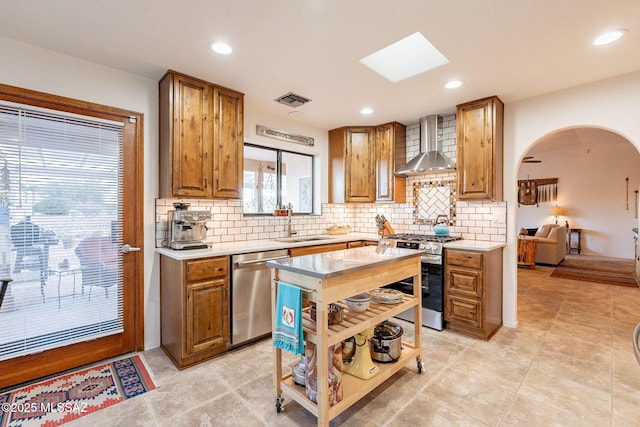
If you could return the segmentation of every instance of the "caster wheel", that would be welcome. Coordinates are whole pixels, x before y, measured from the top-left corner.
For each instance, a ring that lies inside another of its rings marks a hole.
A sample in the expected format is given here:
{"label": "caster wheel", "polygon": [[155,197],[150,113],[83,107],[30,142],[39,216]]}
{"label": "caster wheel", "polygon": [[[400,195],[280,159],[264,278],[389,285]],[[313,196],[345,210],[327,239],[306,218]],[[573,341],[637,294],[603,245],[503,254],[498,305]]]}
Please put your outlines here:
{"label": "caster wheel", "polygon": [[276,411],[278,414],[282,412],[282,398],[277,397],[276,399],[275,408],[276,406]]}
{"label": "caster wheel", "polygon": [[417,365],[418,373],[422,373],[424,369],[423,363],[420,359],[418,362],[417,360]]}

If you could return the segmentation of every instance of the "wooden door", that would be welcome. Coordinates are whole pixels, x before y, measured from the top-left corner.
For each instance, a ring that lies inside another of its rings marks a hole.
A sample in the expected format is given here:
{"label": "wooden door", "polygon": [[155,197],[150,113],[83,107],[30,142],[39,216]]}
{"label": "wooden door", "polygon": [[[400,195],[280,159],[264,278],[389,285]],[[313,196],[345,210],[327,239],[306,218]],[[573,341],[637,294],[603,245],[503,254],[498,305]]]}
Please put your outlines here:
{"label": "wooden door", "polygon": [[[101,156],[109,156],[109,161],[117,165],[105,172],[90,168],[76,170],[73,179],[88,182],[98,176],[114,180],[120,184],[109,188],[115,195],[116,202],[113,206],[104,204],[96,206],[109,212],[120,212],[112,217],[105,214],[106,221],[100,220],[101,228],[93,227],[97,220],[91,217],[68,222],[69,230],[75,232],[89,227],[94,237],[105,238],[109,244],[109,253],[116,259],[115,283],[110,283],[110,298],[119,308],[117,319],[112,321],[117,326],[112,333],[95,338],[95,323],[84,325],[57,325],[50,320],[54,317],[73,321],[82,320],[82,304],[88,306],[100,299],[107,301],[106,292],[99,287],[106,285],[96,274],[89,286],[93,289],[92,298],[88,299],[89,289],[83,294],[69,296],[45,297],[44,292],[32,319],[38,316],[46,325],[47,331],[33,331],[40,341],[45,340],[52,345],[45,350],[28,346],[20,355],[0,361],[0,389],[130,352],[143,350],[144,341],[143,242],[143,115],[139,113],[4,85],[0,85],[0,101],[7,101],[27,106],[35,106],[62,114],[74,113],[74,123],[83,122],[96,126],[95,119],[121,124],[120,141],[101,149]],[[50,258],[50,264],[45,267],[56,275],[45,275],[41,287],[54,289],[61,275],[69,271]],[[94,152],[97,144],[83,143],[74,148],[78,152]],[[84,280],[85,269],[79,266],[72,279]],[[14,306],[13,311],[0,316],[5,321],[23,308]],[[125,253],[120,250],[122,244],[142,249]],[[64,336],[75,336],[74,343],[64,340]],[[12,308],[5,299],[2,310]],[[69,160],[86,157],[69,155]],[[11,286],[19,286],[19,281],[15,279]],[[86,235],[78,234],[79,239],[86,239]],[[25,146],[34,143],[26,140]],[[16,287],[14,293],[20,290]]]}
{"label": "wooden door", "polygon": [[345,177],[346,185],[346,202],[375,202],[375,185],[376,181],[375,162],[375,136],[373,128],[365,127],[367,128],[348,128],[346,135]]}
{"label": "wooden door", "polygon": [[214,132],[214,185],[213,198],[241,199],[243,181],[243,150],[244,146],[243,135],[243,94],[234,91],[215,87],[214,93],[214,113],[215,117]]}

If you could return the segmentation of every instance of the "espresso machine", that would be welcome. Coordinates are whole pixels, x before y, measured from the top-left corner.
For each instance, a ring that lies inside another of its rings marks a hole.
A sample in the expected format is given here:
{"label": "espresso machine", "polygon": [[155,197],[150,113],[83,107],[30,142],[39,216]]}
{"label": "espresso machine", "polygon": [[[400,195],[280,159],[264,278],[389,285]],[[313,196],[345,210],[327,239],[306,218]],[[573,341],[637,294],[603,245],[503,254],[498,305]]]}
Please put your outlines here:
{"label": "espresso machine", "polygon": [[190,203],[185,203],[177,202],[173,204],[175,210],[168,211],[168,237],[169,247],[177,250],[198,249],[207,248],[208,244],[205,241],[208,228],[205,223],[213,218],[210,211],[203,210],[199,211],[195,211],[188,210]]}

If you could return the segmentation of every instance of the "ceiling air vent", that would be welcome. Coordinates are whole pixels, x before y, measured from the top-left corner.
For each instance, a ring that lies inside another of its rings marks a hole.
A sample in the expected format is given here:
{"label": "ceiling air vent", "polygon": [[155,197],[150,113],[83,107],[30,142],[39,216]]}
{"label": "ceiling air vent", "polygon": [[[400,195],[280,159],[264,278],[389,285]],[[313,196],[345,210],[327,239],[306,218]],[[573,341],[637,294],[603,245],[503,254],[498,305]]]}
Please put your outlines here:
{"label": "ceiling air vent", "polygon": [[290,92],[274,100],[277,102],[291,107],[297,107],[302,105],[312,100]]}

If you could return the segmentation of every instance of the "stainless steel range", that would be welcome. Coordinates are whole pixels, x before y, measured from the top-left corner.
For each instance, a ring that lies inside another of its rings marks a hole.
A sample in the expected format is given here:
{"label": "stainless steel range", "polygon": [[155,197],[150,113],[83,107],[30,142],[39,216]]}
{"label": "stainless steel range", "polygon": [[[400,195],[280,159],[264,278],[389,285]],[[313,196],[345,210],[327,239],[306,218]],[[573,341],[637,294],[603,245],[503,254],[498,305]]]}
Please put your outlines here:
{"label": "stainless steel range", "polygon": [[[425,234],[395,234],[383,236],[379,242],[379,246],[388,247],[395,247],[425,250],[427,253],[421,257],[422,265],[422,325],[438,330],[444,329],[443,313],[444,309],[444,300],[443,247],[444,243],[462,239],[457,236],[449,236],[445,237]],[[413,294],[413,278],[411,277],[402,281],[391,284],[386,287],[400,290],[405,293]],[[398,315],[398,318],[413,322],[413,310],[409,310]]]}

